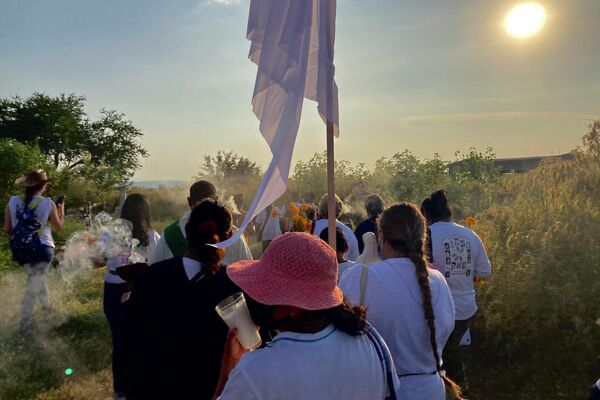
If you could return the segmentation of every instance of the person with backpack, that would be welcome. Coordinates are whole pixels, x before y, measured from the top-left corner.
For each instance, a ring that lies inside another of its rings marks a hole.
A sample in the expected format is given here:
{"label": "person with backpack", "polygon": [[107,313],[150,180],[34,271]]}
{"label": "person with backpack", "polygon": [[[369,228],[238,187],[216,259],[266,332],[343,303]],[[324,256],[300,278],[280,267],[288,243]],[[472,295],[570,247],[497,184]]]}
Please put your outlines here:
{"label": "person with backpack", "polygon": [[14,261],[24,267],[27,274],[27,280],[21,313],[19,333],[24,334],[28,333],[32,330],[34,309],[37,302],[41,303],[43,311],[47,313],[51,311],[51,304],[46,283],[46,274],[54,257],[55,245],[53,240],[50,226],[56,230],[61,230],[64,222],[64,201],[57,205],[50,199],[42,196],[48,185],[48,178],[46,172],[42,170],[35,170],[14,181],[16,185],[24,188],[24,194],[20,196],[14,196],[10,198],[4,214],[5,229],[10,237],[10,245]]}
{"label": "person with backpack", "polygon": [[461,398],[459,389],[445,374],[442,356],[443,349],[454,327],[454,306],[448,285],[442,274],[429,268],[424,253],[426,230],[425,219],[413,204],[396,204],[387,208],[382,214],[379,221],[379,238],[382,261],[368,266],[358,265],[345,272],[340,282],[340,287],[353,304],[366,307],[368,320],[381,334],[388,344],[400,379],[400,391],[399,398],[415,400],[445,400],[447,389],[455,396],[450,398]]}
{"label": "person with backpack", "polygon": [[469,330],[472,321],[477,311],[476,295],[474,288],[474,279],[488,277],[491,273],[491,265],[484,246],[478,235],[470,229],[451,221],[452,213],[448,204],[446,191],[438,190],[422,202],[421,210],[429,225],[431,260],[444,275],[451,291],[455,308],[455,327],[444,350],[447,372],[465,388],[468,384],[464,364],[465,352],[469,347],[459,345]]}
{"label": "person with backpack", "polygon": [[[188,249],[188,243],[185,228],[194,207],[204,200],[209,199],[218,200],[217,188],[210,181],[201,180],[196,182],[190,187],[187,201],[190,209],[178,220],[174,221],[166,227],[157,244],[156,248],[150,256],[149,260],[151,264],[166,260],[175,257],[182,256]],[[239,260],[251,259],[253,258],[245,237],[242,235],[239,240],[234,243],[227,248],[223,260],[223,264],[229,264]],[[234,231],[238,228],[231,226]]]}

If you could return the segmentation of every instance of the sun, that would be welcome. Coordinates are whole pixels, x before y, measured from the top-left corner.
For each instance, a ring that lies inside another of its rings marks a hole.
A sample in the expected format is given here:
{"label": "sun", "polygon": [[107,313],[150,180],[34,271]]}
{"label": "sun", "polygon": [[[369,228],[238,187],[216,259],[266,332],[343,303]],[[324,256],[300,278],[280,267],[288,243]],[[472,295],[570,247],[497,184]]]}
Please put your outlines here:
{"label": "sun", "polygon": [[516,38],[521,39],[528,38],[538,33],[542,28],[545,22],[546,16],[546,12],[544,8],[541,4],[534,2],[525,2],[517,5],[509,11],[504,20],[504,27],[508,34]]}

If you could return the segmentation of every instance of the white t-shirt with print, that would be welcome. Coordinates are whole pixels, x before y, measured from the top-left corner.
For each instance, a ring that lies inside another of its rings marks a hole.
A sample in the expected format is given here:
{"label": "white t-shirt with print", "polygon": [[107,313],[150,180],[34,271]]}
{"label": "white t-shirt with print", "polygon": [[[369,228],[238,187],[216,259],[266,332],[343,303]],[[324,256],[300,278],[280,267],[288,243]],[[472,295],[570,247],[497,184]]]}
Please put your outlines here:
{"label": "white t-shirt with print", "polygon": [[[320,400],[342,399],[347,400],[377,400],[386,398],[387,387],[382,364],[372,343],[366,335],[352,336],[336,329],[331,325],[314,334],[308,334],[285,332],[278,334],[267,347],[245,354],[231,373],[220,400],[261,400],[274,399],[297,400],[303,399]],[[399,387],[396,380],[395,387]]]}
{"label": "white t-shirt with print", "polygon": [[[280,214],[280,209],[277,207],[273,207],[272,209],[268,208],[259,213],[256,218],[256,230],[258,231],[262,230],[262,241],[270,241],[274,239],[282,234],[280,224],[281,215]],[[266,214],[269,212],[269,215]]]}
{"label": "white t-shirt with print", "polygon": [[473,281],[475,277],[485,277],[491,275],[491,265],[483,244],[481,240],[472,230],[452,222],[439,221],[430,226],[431,233],[433,260],[437,267],[445,276],[453,296],[456,313],[456,320],[465,320],[470,318],[477,312],[477,306]]}
{"label": "white t-shirt with print", "polygon": [[[52,200],[48,198],[44,198],[41,196],[37,195],[32,198],[30,205],[41,199],[40,203],[36,206],[35,211],[36,217],[41,225],[39,236],[41,244],[51,247],[55,247],[51,232],[51,229],[48,222],[52,209]],[[20,196],[12,196],[9,201],[8,206],[10,213],[12,226],[15,228],[18,222],[17,215],[17,209],[23,209],[24,205],[23,200]]]}
{"label": "white t-shirt with print", "polygon": [[[418,283],[414,265],[409,258],[393,258],[369,265],[365,301],[368,321],[376,328],[388,345],[400,378],[400,392],[399,399],[424,400],[445,400],[444,383],[438,375],[430,339],[430,332],[424,314],[421,291]],[[454,307],[450,291],[444,277],[436,270],[429,270],[429,277],[435,320],[438,353],[441,358],[443,349],[454,327]],[[358,305],[360,298],[360,285],[363,266],[358,265],[346,271],[339,284],[345,295],[353,304]],[[411,376],[401,376],[407,374],[424,374]]]}
{"label": "white t-shirt with print", "polygon": [[[348,244],[348,251],[345,256],[351,261],[356,261],[360,254],[358,246],[358,242],[354,233],[351,228],[346,225],[340,221],[336,220],[336,227],[340,228]],[[315,227],[313,233],[314,235],[319,236],[324,229],[328,228],[328,219],[320,219],[315,222]]]}
{"label": "white t-shirt with print", "polygon": [[[116,272],[117,268],[131,263],[128,258],[131,256],[130,248],[124,246],[118,254],[109,255],[106,262],[107,272],[104,279],[106,283],[117,284],[126,283],[123,279],[111,272]],[[148,259],[149,254],[153,253],[160,238],[160,235],[152,229],[147,231],[148,245],[149,246],[137,248],[135,253],[140,254]],[[102,236],[98,240],[105,240]]]}

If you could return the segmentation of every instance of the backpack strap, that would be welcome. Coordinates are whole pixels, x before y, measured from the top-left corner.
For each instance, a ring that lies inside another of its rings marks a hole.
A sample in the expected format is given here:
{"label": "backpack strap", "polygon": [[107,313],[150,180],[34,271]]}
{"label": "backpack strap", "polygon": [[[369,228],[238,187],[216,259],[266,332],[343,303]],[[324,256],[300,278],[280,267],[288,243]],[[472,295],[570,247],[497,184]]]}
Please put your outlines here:
{"label": "backpack strap", "polygon": [[179,220],[176,220],[165,228],[164,233],[165,241],[171,252],[174,256],[182,256],[186,252],[188,248],[188,244],[186,239],[181,230],[179,224]]}

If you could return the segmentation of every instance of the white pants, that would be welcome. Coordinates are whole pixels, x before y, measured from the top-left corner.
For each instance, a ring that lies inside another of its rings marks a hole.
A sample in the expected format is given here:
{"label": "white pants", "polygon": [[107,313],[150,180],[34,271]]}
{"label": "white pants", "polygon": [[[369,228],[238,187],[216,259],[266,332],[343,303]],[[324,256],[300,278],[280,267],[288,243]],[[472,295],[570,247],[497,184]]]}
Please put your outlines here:
{"label": "white pants", "polygon": [[22,308],[21,313],[21,328],[29,328],[33,321],[33,315],[36,303],[39,301],[43,308],[49,309],[51,306],[48,294],[48,290],[46,282],[46,274],[50,266],[50,262],[41,262],[33,264],[25,264],[24,267],[27,273],[27,279]]}

